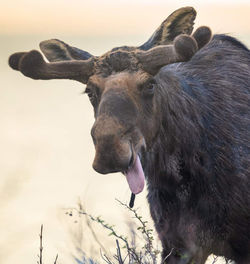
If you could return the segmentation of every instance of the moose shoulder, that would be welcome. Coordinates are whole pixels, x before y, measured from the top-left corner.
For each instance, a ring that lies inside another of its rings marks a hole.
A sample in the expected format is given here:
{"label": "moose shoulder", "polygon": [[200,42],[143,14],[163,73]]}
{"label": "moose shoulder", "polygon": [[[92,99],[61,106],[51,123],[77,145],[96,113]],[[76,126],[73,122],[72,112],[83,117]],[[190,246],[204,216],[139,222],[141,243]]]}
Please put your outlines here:
{"label": "moose shoulder", "polygon": [[147,182],[150,211],[163,247],[162,259],[168,263],[204,263],[210,253],[214,253],[243,264],[250,263],[250,104],[250,52],[244,45],[234,38],[224,35],[215,35],[210,42],[211,32],[207,27],[198,28],[191,36],[196,13],[192,7],[186,7],[173,12],[160,26],[148,41],[139,47],[124,47],[115,48],[100,57],[93,56],[89,53],[70,46],[60,40],[50,40],[42,42],[40,47],[49,62],[45,62],[39,51],[14,53],[8,61],[11,67],[34,79],[72,79],[87,84],[86,91],[94,108],[95,120],[91,132],[96,151],[93,168],[103,174],[122,171],[125,175],[132,193],[137,194],[143,190],[145,177]]}

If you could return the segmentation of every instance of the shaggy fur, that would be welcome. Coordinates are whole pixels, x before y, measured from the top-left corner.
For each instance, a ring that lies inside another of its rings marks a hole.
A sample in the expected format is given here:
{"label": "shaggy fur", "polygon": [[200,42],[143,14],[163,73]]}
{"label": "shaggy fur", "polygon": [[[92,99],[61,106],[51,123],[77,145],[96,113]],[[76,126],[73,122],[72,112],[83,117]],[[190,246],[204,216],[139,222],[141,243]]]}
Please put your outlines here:
{"label": "shaggy fur", "polygon": [[164,249],[163,258],[173,251],[166,263],[174,263],[186,258],[185,264],[192,260],[202,264],[209,254],[213,253],[234,260],[239,263],[249,263],[250,257],[250,128],[250,52],[244,45],[229,36],[216,35],[210,43],[198,52],[194,56],[189,62],[172,64],[162,68],[155,78],[157,84],[156,95],[162,127],[151,151],[144,154],[144,168],[148,181],[148,199],[152,216]]}

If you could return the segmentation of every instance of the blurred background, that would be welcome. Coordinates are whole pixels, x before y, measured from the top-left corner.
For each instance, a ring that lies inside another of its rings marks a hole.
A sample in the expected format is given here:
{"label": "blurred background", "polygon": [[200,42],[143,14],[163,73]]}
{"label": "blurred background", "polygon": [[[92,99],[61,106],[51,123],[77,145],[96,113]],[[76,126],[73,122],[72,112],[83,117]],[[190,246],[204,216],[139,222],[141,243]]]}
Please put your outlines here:
{"label": "blurred background", "polygon": [[[108,0],[104,1],[70,0],[14,0],[0,2],[0,120],[1,124],[0,135],[0,164],[1,168],[0,183],[0,264],[20,263],[33,264],[38,260],[40,224],[44,224],[44,263],[53,263],[55,256],[59,254],[58,263],[73,263],[72,257],[76,243],[90,254],[99,255],[99,248],[91,248],[90,235],[80,221],[65,214],[65,208],[75,207],[80,198],[87,211],[94,215],[102,215],[108,222],[117,226],[119,230],[126,230],[127,214],[115,200],[117,198],[124,202],[129,202],[130,192],[125,178],[119,174],[107,175],[100,175],[94,172],[91,166],[94,155],[94,149],[90,135],[93,118],[92,107],[83,93],[85,86],[77,82],[64,80],[36,81],[26,78],[21,74],[10,69],[7,64],[8,57],[12,52],[37,49],[40,41],[52,38],[58,38],[69,44],[87,51],[95,55],[100,55],[116,46],[125,45],[138,45],[144,43],[165,18],[176,9],[185,6],[193,6],[197,12],[195,28],[201,25],[209,25],[214,33],[228,33],[238,38],[250,48],[250,25],[249,21],[250,7],[250,0],[199,0],[195,1],[169,0]],[[143,216],[149,218],[147,205],[145,201],[146,191],[138,195],[135,206]],[[109,241],[106,245],[111,248],[115,241]],[[103,242],[106,235],[100,234]]]}

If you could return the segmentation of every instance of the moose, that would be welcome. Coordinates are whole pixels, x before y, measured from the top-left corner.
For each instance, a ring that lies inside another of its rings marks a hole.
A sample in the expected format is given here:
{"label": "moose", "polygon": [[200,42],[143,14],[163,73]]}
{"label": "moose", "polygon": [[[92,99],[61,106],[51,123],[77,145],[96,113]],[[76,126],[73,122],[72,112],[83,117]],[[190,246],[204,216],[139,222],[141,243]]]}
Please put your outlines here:
{"label": "moose", "polygon": [[15,53],[8,58],[10,67],[33,79],[70,79],[79,81],[86,85],[86,92],[94,109],[95,120],[91,133],[96,152],[92,167],[98,172],[104,174],[120,172],[125,175],[131,192],[135,195],[143,191],[146,178],[150,210],[157,232],[162,244],[162,260],[167,263],[196,264],[204,263],[209,255],[213,253],[241,264],[250,263],[250,76],[250,51],[245,45],[231,36],[220,34],[212,36],[210,28],[204,26],[199,28],[192,34],[196,11],[190,6],[175,11],[162,23],[149,40],[139,47],[122,46],[114,49],[98,57],[56,39],[41,42],[40,47],[48,62],[46,62],[40,52],[36,50]]}

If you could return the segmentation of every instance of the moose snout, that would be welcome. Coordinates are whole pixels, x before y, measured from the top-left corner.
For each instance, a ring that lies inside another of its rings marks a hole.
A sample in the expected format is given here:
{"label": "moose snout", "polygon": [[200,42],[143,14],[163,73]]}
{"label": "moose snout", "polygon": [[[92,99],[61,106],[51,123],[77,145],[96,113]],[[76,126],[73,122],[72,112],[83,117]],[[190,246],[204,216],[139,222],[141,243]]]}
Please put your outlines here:
{"label": "moose snout", "polygon": [[108,127],[110,129],[107,129],[107,122],[97,123],[93,126],[91,133],[95,146],[96,151],[95,156],[93,163],[93,169],[102,174],[117,172],[122,172],[127,170],[133,158],[133,154],[132,147],[130,143],[129,139],[123,137],[121,132],[121,128],[116,126],[118,125],[114,122],[110,120]]}
{"label": "moose snout", "polygon": [[128,142],[121,140],[117,140],[114,135],[109,135],[111,136],[106,137],[101,140],[98,140],[96,146],[96,152],[93,164],[93,168],[98,172],[102,174],[104,174],[116,172],[122,172],[127,170],[131,162],[131,159],[133,159],[133,156],[131,148],[129,142]]}

